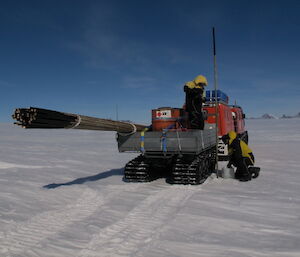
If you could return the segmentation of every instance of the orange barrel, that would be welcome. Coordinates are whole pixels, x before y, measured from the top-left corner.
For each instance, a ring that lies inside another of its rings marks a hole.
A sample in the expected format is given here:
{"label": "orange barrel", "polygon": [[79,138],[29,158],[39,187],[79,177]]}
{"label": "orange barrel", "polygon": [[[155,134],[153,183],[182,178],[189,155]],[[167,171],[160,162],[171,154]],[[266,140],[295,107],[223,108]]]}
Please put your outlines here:
{"label": "orange barrel", "polygon": [[179,120],[180,119],[182,123],[182,121],[185,116],[185,112],[183,109],[179,108],[164,107],[160,107],[160,108],[152,110],[152,127],[153,131],[161,131],[164,129],[169,128],[173,125],[174,129],[179,127],[178,119]]}

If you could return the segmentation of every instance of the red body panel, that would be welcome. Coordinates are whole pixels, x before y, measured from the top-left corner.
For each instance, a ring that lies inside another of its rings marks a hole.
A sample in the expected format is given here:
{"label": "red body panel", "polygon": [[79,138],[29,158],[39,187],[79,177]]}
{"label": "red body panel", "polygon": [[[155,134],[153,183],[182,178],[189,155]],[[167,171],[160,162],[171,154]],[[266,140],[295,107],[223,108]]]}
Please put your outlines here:
{"label": "red body panel", "polygon": [[245,117],[241,108],[242,107],[236,106],[231,106],[231,109],[233,113],[234,124],[235,132],[239,134],[242,134],[245,130],[245,124],[244,117]]}
{"label": "red body panel", "polygon": [[[219,102],[218,107],[218,111],[219,115],[218,122],[218,126],[219,136],[222,136],[226,134],[230,131],[234,130],[234,122],[232,114],[231,107],[225,104]],[[215,124],[216,123],[215,112],[215,104],[211,104],[206,106],[204,104],[203,109],[204,111],[205,109],[208,115],[208,118],[206,122],[209,123]]]}
{"label": "red body panel", "polygon": [[[187,114],[183,108],[178,108],[163,107],[156,109],[152,110],[152,127],[153,131],[161,131],[164,129],[180,129],[185,128],[189,129],[189,123],[187,119]],[[234,131],[241,136],[245,131],[245,126],[244,115],[241,107],[237,106],[231,106],[225,103],[218,103],[218,135],[221,136],[226,135],[229,131]],[[215,103],[203,104],[203,111],[207,113],[207,118],[206,123],[214,124],[216,123],[215,110]]]}

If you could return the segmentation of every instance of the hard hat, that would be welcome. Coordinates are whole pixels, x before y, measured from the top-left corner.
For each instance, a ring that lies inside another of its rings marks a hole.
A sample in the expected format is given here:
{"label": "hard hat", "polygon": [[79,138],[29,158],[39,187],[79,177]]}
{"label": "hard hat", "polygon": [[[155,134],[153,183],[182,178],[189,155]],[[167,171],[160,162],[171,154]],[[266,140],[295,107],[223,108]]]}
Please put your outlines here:
{"label": "hard hat", "polygon": [[202,76],[204,75],[199,75],[194,79],[194,83],[197,84],[195,85],[202,84],[206,86],[208,85],[208,83],[206,77]]}
{"label": "hard hat", "polygon": [[189,81],[185,83],[186,86],[191,89],[194,88],[195,88],[196,85],[194,81]]}

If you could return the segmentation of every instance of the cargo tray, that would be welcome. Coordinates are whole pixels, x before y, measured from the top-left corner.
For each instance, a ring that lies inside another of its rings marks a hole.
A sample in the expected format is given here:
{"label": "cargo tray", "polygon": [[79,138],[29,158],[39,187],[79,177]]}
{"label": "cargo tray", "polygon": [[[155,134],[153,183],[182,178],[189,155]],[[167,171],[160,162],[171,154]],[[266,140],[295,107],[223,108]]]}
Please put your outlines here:
{"label": "cargo tray", "polygon": [[[168,131],[164,133],[160,131],[153,131],[145,132],[144,139],[141,136],[140,131],[130,135],[117,134],[117,139],[119,152],[144,152],[169,153],[198,154],[205,150],[210,148],[216,145],[216,133],[214,124],[209,124],[209,126],[206,126],[204,130],[200,130],[176,131]],[[141,148],[142,145],[141,142],[144,141],[144,149]]]}

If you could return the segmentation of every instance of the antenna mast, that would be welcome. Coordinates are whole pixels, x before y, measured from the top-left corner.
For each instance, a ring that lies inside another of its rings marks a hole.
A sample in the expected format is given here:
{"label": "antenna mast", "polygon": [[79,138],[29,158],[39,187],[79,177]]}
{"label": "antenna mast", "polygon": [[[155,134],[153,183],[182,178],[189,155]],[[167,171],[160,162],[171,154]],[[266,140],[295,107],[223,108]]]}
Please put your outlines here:
{"label": "antenna mast", "polygon": [[118,104],[116,104],[116,121],[120,120],[119,119],[119,118],[118,115],[119,117],[118,108]]}
{"label": "antenna mast", "polygon": [[218,178],[218,140],[219,142],[218,133],[218,127],[219,119],[218,108],[218,104],[217,87],[218,89],[217,80],[217,70],[216,53],[215,34],[215,29],[213,26],[212,30],[213,38],[213,51],[214,69],[214,82],[215,100],[215,112],[216,130],[216,168],[216,173]]}

